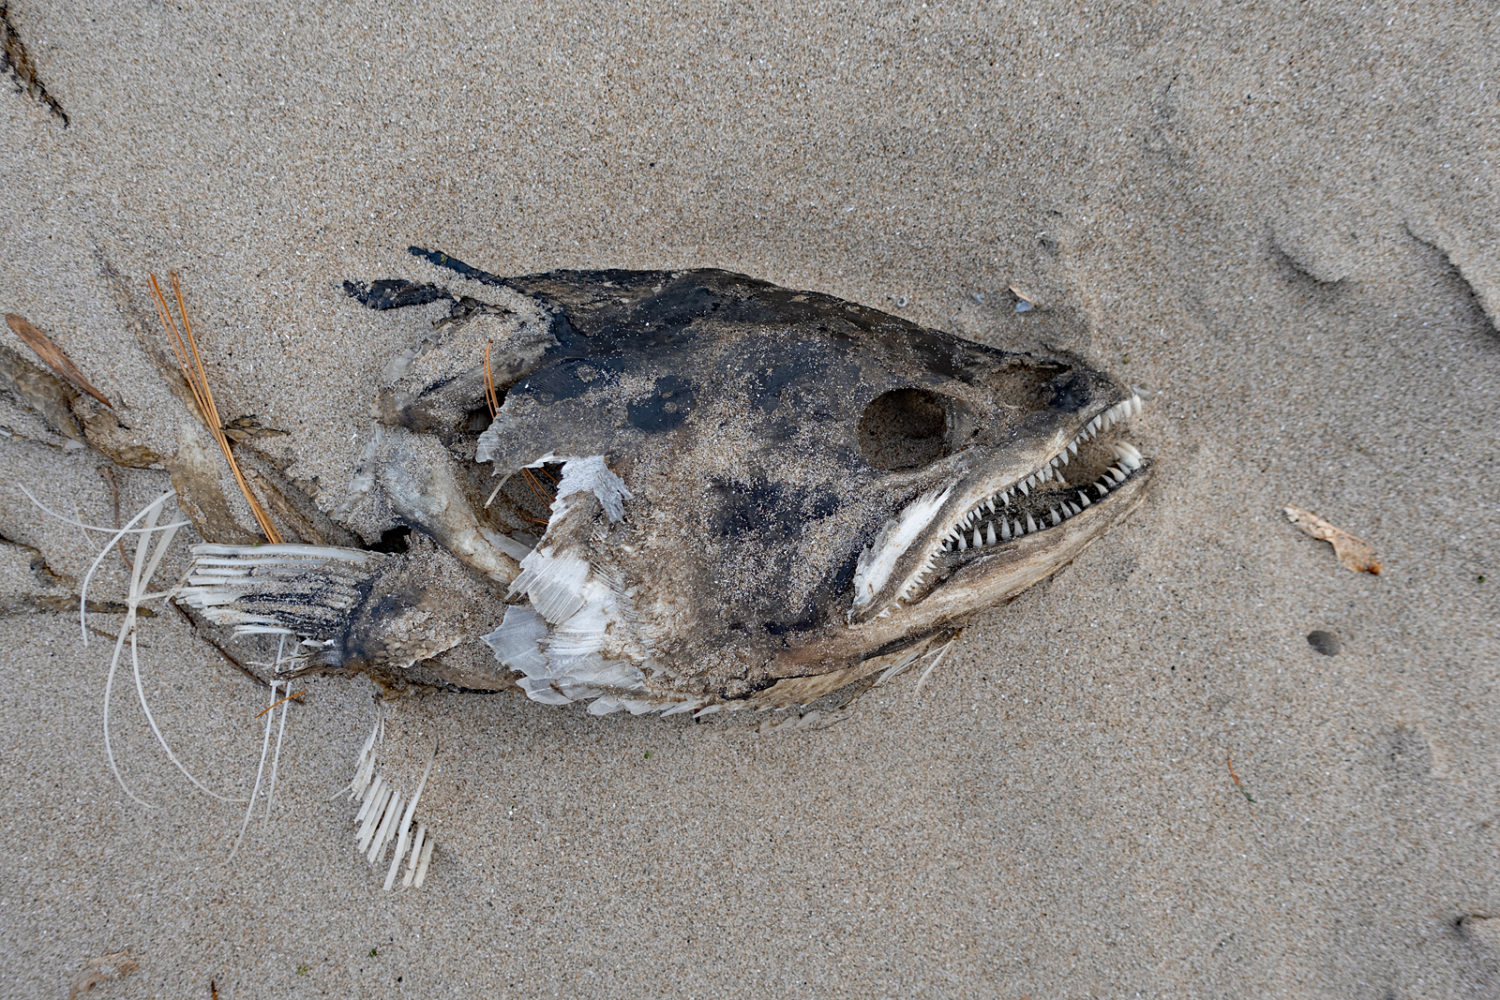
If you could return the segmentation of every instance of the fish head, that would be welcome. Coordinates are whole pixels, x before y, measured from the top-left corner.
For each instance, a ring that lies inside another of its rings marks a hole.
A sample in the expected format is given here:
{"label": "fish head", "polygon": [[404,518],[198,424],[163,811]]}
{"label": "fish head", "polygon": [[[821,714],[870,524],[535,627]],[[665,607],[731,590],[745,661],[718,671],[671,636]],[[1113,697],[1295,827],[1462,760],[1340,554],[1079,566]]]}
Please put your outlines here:
{"label": "fish head", "polygon": [[1015,594],[1057,570],[1138,502],[1151,467],[1120,435],[1141,401],[1114,379],[1068,355],[1023,353],[982,345],[828,296],[792,291],[725,271],[573,272],[505,280],[506,286],[543,303],[551,338],[506,380],[496,418],[479,438],[474,456],[507,480],[531,469],[557,480],[544,529],[523,561],[511,595],[536,613],[539,642],[557,664],[571,655],[634,667],[644,684],[719,700],[746,698],[783,678],[836,670],[926,636]]}

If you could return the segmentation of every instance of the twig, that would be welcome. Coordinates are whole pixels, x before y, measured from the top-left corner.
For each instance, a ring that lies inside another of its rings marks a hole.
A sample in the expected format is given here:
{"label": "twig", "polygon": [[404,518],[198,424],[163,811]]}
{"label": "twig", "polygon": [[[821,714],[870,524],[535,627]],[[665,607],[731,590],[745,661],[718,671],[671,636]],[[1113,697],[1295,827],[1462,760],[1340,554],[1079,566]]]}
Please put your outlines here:
{"label": "twig", "polygon": [[1254,804],[1256,801],[1244,788],[1238,776],[1233,769],[1232,762],[1228,755],[1226,755],[1226,764],[1231,778],[1236,787],[1249,803]]}
{"label": "twig", "polygon": [[[107,465],[100,465],[98,471],[109,486],[112,496],[113,518],[114,529],[118,532],[121,525],[120,518],[120,497],[118,485],[111,466]],[[118,538],[115,544],[127,572],[130,570],[130,562],[123,548],[123,538]]]}

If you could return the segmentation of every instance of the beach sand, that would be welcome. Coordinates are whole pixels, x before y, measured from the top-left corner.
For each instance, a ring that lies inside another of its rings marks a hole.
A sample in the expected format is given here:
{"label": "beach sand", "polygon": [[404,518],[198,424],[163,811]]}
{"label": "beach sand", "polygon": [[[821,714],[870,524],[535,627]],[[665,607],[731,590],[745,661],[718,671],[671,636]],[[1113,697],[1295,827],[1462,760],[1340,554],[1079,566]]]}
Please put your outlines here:
{"label": "beach sand", "polygon": [[[382,705],[365,679],[316,678],[288,718],[274,810],[229,858],[244,808],[195,791],[154,744],[126,675],[116,681],[110,725],[123,776],[153,810],[124,795],[103,755],[101,712],[110,644],[64,612],[0,617],[0,996],[61,998],[100,956],[127,951],[139,967],[90,996],[223,997],[1492,997],[1500,995],[1500,414],[1500,24],[1484,4],[1381,5],[1316,14],[1288,0],[1207,13],[1188,3],[1111,13],[1077,5],[893,4],[515,5],[510,11],[420,4],[105,4],[12,0],[5,15],[69,124],[25,92],[0,91],[0,310],[24,315],[66,349],[144,443],[170,453],[195,422],[146,352],[164,350],[145,275],[179,269],[223,414],[257,416],[296,480],[336,509],[374,427],[368,408],[386,361],[415,335],[412,316],[356,309],[339,288],[345,278],[430,277],[406,246],[434,246],[501,275],[561,268],[718,266],[864,303],[984,342],[1075,349],[1149,398],[1136,440],[1159,468],[1144,508],[1062,572],[971,626],[920,690],[910,673],[824,714],[822,726],[759,733],[756,721],[593,717],[508,696],[438,695]],[[256,778],[267,695],[171,614],[141,622],[142,685],[181,759],[212,789],[243,796]],[[36,594],[27,545],[75,587],[104,539],[41,515],[19,490],[94,524],[114,519],[100,457],[12,436],[0,449],[0,590]],[[439,843],[426,887],[389,892],[354,850],[353,805],[333,795],[382,710],[397,748],[441,747],[421,808]],[[1293,503],[1373,542],[1384,572],[1353,574],[1281,515]],[[127,516],[169,486],[165,472],[116,471]],[[109,558],[94,593],[118,598],[125,577]],[[24,436],[31,424],[9,407],[0,424]],[[1308,641],[1320,629],[1339,640],[1333,656]],[[1039,307],[1016,317],[1013,285]],[[186,564],[181,541],[161,578]]]}

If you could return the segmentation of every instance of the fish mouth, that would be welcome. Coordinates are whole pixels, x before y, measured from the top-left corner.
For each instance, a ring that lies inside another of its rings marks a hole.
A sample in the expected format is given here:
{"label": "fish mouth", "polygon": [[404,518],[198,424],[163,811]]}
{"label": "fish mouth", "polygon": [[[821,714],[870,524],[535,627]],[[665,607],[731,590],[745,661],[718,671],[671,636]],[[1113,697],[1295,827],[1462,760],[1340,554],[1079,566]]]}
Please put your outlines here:
{"label": "fish mouth", "polygon": [[1138,394],[1132,393],[1055,432],[1031,453],[1041,455],[1018,468],[1014,461],[970,475],[937,494],[930,492],[907,506],[891,523],[909,521],[931,511],[926,523],[917,530],[885,531],[861,560],[861,569],[876,568],[872,550],[880,544],[907,543],[901,553],[886,556],[891,569],[884,581],[857,578],[851,624],[919,605],[957,585],[989,584],[977,587],[972,602],[956,598],[940,601],[946,617],[959,612],[958,604],[981,606],[1030,586],[1073,558],[1082,547],[1133,508],[1151,471],[1151,463],[1124,435],[1144,406]]}

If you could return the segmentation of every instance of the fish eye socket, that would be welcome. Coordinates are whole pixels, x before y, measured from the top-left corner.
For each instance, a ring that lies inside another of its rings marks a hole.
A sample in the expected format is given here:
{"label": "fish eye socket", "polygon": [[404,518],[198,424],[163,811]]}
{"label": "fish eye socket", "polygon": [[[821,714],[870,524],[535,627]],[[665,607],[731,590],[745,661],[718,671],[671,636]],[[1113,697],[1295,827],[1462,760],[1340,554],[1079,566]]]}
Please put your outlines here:
{"label": "fish eye socket", "polygon": [[920,468],[946,456],[951,452],[949,437],[951,399],[930,391],[911,387],[888,391],[877,396],[865,407],[858,424],[859,449],[865,461],[876,468],[892,471]]}

